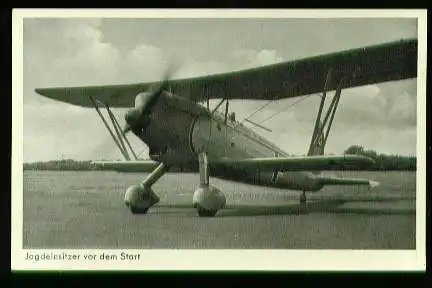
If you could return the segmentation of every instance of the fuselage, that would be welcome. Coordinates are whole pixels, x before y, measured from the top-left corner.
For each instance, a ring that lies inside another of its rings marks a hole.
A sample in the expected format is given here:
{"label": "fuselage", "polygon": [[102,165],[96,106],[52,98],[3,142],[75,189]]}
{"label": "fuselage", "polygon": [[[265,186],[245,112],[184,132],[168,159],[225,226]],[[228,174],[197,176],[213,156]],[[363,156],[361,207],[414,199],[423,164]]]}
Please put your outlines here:
{"label": "fuselage", "polygon": [[246,183],[254,185],[267,186],[285,189],[312,191],[319,191],[322,187],[315,179],[314,173],[308,172],[265,172],[257,170],[247,171],[232,167],[215,166],[210,164],[224,157],[234,159],[265,157],[288,157],[287,153],[275,145],[242,124],[226,117],[219,112],[211,113],[202,105],[166,92],[160,98],[152,110],[150,121],[139,136],[142,141],[149,147],[149,155],[151,159],[162,162],[168,165],[182,168],[189,171],[198,172],[198,153],[206,152],[210,167],[210,176],[217,178]]}

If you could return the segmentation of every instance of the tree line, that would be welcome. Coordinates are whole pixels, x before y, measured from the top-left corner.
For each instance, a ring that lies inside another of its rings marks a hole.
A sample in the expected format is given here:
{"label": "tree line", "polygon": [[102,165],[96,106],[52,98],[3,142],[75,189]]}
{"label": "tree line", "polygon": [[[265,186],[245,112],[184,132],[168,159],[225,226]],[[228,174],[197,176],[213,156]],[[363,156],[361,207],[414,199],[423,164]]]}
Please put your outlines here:
{"label": "tree line", "polygon": [[361,146],[357,145],[352,145],[343,152],[346,154],[365,156],[371,158],[375,161],[375,164],[363,170],[378,171],[416,171],[416,156],[405,156],[380,154],[373,150],[368,150]]}
{"label": "tree line", "polygon": [[[361,168],[362,170],[377,171],[416,171],[416,156],[406,156],[379,154],[373,150],[369,150],[357,145],[352,145],[344,151],[344,154],[367,156],[375,160],[375,164],[366,168]],[[65,159],[61,160],[41,161],[29,163],[24,163],[23,168],[25,170],[46,170],[78,171],[101,170],[103,169],[91,164],[91,161],[79,161],[71,159]],[[172,172],[181,172],[179,171],[188,172],[181,168],[173,168],[169,170]]]}
{"label": "tree line", "polygon": [[24,163],[23,168],[25,170],[57,170],[76,171],[95,170],[99,170],[99,168],[91,164],[91,161],[79,161],[71,159],[64,159],[62,160],[39,161],[30,163]]}

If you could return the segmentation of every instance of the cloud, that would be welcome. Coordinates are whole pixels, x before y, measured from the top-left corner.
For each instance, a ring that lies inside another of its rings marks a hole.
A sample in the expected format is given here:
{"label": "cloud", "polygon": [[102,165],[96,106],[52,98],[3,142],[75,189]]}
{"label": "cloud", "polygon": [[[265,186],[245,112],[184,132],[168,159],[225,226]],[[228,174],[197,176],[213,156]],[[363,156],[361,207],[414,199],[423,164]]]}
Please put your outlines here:
{"label": "cloud", "polygon": [[283,58],[278,55],[277,51],[273,50],[263,50],[243,49],[239,49],[241,50],[234,51],[227,60],[233,70],[237,70],[256,67],[281,62],[283,61]]}
{"label": "cloud", "polygon": [[[145,43],[138,43],[131,49],[120,49],[115,44],[104,41],[104,34],[101,29],[101,21],[96,19],[70,19],[54,20],[40,19],[36,20],[25,20],[25,37],[26,41],[25,58],[25,63],[33,77],[38,73],[40,85],[47,85],[54,82],[58,85],[92,85],[108,83],[116,83],[158,80],[166,70],[171,61],[177,61],[180,66],[174,76],[182,78],[225,72],[264,65],[282,61],[275,50],[237,50],[220,61],[198,61],[193,59],[193,55],[176,55],[170,51]],[[48,47],[42,43],[52,43]]]}
{"label": "cloud", "polygon": [[196,62],[187,64],[183,64],[179,69],[173,76],[173,78],[182,78],[195,77],[213,74],[228,72],[230,68],[226,64],[218,62],[208,61],[210,62]]}
{"label": "cloud", "polygon": [[30,70],[31,75],[39,82],[43,85],[48,85],[55,81],[60,85],[66,84],[73,85],[80,83],[85,83],[86,79],[96,78],[100,81],[106,80],[111,78],[116,74],[116,70],[120,61],[120,53],[112,43],[107,43],[103,41],[103,34],[99,28],[101,21],[96,19],[64,19],[51,21],[47,19],[26,19],[24,25],[24,58],[25,64]]}
{"label": "cloud", "polygon": [[[144,82],[160,80],[166,73],[168,69],[175,68],[179,68],[174,65],[175,58],[169,53],[160,48],[142,43],[132,49],[123,52],[123,61],[121,62],[121,66],[119,70],[121,74],[121,78],[128,83],[135,82]],[[173,65],[173,68],[169,66]]]}
{"label": "cloud", "polygon": [[[79,46],[75,54],[65,54],[55,60],[55,65],[58,70],[78,70],[83,72],[96,73],[102,77],[108,77],[116,74],[116,70],[121,60],[119,51],[110,43],[105,43],[101,41],[101,32],[98,30],[91,27],[84,27],[84,29],[75,28],[70,31],[66,31],[65,38],[72,42],[78,42]],[[74,33],[73,38],[68,38],[69,33]],[[87,42],[87,46],[83,44]],[[76,36],[81,34],[81,37]]]}
{"label": "cloud", "polygon": [[[351,125],[355,124],[360,127],[370,128],[371,126],[378,127],[398,127],[402,128],[408,126],[412,127],[416,126],[416,99],[415,95],[417,94],[416,87],[412,87],[410,82],[405,81],[401,81],[397,83],[390,83],[365,87],[366,89],[361,88],[349,89],[341,96],[340,107],[338,118],[346,125]],[[395,87],[400,89],[394,89]]]}
{"label": "cloud", "polygon": [[389,109],[388,113],[390,118],[394,120],[393,124],[398,124],[414,126],[416,125],[417,116],[416,109],[417,105],[414,97],[413,96],[405,92],[397,95],[396,94],[395,99]]}

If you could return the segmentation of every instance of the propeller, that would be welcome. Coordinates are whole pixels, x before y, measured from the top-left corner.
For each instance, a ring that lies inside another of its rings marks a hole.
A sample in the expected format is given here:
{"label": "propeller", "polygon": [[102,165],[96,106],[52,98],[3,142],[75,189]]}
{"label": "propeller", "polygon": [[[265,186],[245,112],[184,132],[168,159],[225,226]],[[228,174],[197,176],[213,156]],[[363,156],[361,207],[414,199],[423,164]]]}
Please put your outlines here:
{"label": "propeller", "polygon": [[122,131],[124,135],[125,134],[131,131],[135,134],[137,134],[137,129],[141,129],[146,126],[147,126],[150,121],[150,115],[154,106],[155,106],[163,92],[168,88],[168,83],[174,71],[172,65],[170,65],[160,83],[151,89],[150,93],[142,93],[136,96],[140,97],[135,103],[135,107],[127,111],[125,115],[125,119],[126,123]]}
{"label": "propeller", "polygon": [[[165,75],[163,75],[162,80],[150,88],[150,92],[141,93],[140,97],[136,99],[135,107],[131,109],[125,113],[124,117],[126,124],[122,127],[118,127],[123,137],[126,137],[126,134],[132,131],[136,136],[140,133],[142,129],[146,127],[150,121],[150,117],[151,111],[159,99],[162,94],[164,90],[167,90],[169,80],[173,74],[174,70],[173,67],[173,63],[177,64],[176,65],[175,69],[180,68],[180,62],[175,61],[171,58],[169,62],[168,60],[169,65],[165,72]],[[104,150],[107,145],[112,139],[107,138],[94,148],[94,151]],[[116,99],[120,95],[112,94],[106,104],[108,104]]]}

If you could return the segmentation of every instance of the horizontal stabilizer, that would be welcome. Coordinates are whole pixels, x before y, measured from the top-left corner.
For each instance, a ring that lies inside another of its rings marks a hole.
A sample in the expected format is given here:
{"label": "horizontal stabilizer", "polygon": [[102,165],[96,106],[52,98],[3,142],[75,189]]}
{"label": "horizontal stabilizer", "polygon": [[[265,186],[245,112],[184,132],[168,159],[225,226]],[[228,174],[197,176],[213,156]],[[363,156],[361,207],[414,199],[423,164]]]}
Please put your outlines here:
{"label": "horizontal stabilizer", "polygon": [[105,170],[121,172],[152,172],[159,164],[158,162],[150,160],[123,161],[119,161],[115,160],[116,161],[93,161],[92,164],[102,170]]}
{"label": "horizontal stabilizer", "polygon": [[286,157],[253,158],[245,159],[238,159],[224,158],[215,162],[211,162],[211,165],[223,165],[244,170],[253,170],[273,172],[274,171],[318,171],[341,170],[359,169],[360,168],[367,167],[374,164],[374,160],[370,158],[362,156],[354,155],[324,156],[320,155],[318,156]]}
{"label": "horizontal stabilizer", "polygon": [[322,177],[318,176],[319,182],[324,185],[367,185],[370,187],[368,188],[373,188],[379,185],[380,183],[376,181],[365,179],[348,178],[328,177]]}

